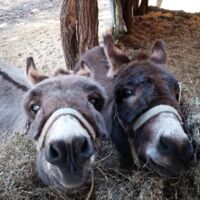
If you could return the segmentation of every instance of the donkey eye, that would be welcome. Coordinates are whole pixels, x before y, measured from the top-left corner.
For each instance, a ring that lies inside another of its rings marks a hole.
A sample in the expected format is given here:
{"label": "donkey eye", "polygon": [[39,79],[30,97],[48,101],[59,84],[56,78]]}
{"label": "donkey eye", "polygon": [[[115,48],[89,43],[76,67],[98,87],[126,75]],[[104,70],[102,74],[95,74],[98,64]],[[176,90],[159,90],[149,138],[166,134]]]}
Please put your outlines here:
{"label": "donkey eye", "polygon": [[127,98],[133,95],[133,92],[129,89],[125,88],[121,90],[120,95],[122,98]]}
{"label": "donkey eye", "polygon": [[99,100],[99,99],[95,97],[90,97],[89,100],[90,103],[94,105],[95,108],[98,104]]}
{"label": "donkey eye", "polygon": [[95,107],[96,110],[100,111],[102,109],[101,106],[102,108],[100,101],[101,100],[97,97],[91,97],[87,100]]}
{"label": "donkey eye", "polygon": [[36,114],[39,110],[40,108],[41,107],[37,104],[32,104],[31,107],[31,111]]}

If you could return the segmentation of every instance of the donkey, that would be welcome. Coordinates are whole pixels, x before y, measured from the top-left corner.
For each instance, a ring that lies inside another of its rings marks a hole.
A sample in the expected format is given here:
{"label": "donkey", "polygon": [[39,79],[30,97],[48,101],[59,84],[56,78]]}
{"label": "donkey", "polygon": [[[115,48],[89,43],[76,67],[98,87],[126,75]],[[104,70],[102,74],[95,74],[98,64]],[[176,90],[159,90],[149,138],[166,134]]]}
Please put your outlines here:
{"label": "donkey", "polygon": [[[25,84],[22,88],[22,85],[14,80],[8,74],[0,72],[5,86],[3,89],[6,90],[6,83],[17,90],[16,96],[19,94],[24,96],[23,101],[23,105],[26,116],[23,120],[27,119],[28,123],[27,132],[28,137],[35,142],[38,152],[36,164],[37,171],[40,178],[44,184],[54,186],[63,189],[70,189],[77,188],[84,184],[88,179],[90,174],[95,157],[96,150],[99,146],[102,138],[107,134],[104,120],[101,114],[106,98],[105,90],[95,81],[79,75],[59,75],[55,77],[49,77],[39,72],[36,68],[32,58],[28,58],[26,72],[31,84]],[[11,99],[8,101],[3,101],[4,105],[4,109],[9,108],[16,99]],[[24,115],[22,110],[13,110],[13,112],[18,112],[18,118]],[[8,99],[12,97],[7,94],[3,98]],[[17,97],[18,102],[22,102],[21,97]],[[0,117],[1,125],[4,116]],[[22,129],[25,124],[25,120],[22,124]],[[11,128],[16,128],[10,124]],[[2,91],[2,95],[6,94]]]}
{"label": "donkey", "polygon": [[7,135],[13,131],[15,131],[20,130],[26,126],[27,118],[25,112],[22,112],[23,108],[21,104],[22,97],[25,92],[27,91],[30,86],[30,85],[27,80],[24,72],[19,68],[10,66],[10,65],[3,63],[5,62],[0,61],[0,111],[2,118],[1,116],[0,123],[0,135],[1,135],[6,132]]}
{"label": "donkey", "polygon": [[82,62],[85,62],[85,71],[90,71],[91,76],[106,88],[108,95],[108,102],[104,110],[105,119],[111,119],[107,123],[109,133],[119,153],[121,163],[123,167],[132,168],[135,163],[138,167],[146,167],[160,176],[167,177],[177,176],[190,165],[193,158],[193,148],[188,136],[184,131],[183,118],[178,102],[179,86],[177,79],[166,69],[166,64],[167,56],[164,42],[160,40],[156,41],[150,53],[145,54],[141,52],[135,59],[131,60],[118,48],[114,44],[110,35],[104,36],[104,47],[96,47],[88,51],[79,61],[76,66],[75,71],[80,71]]}

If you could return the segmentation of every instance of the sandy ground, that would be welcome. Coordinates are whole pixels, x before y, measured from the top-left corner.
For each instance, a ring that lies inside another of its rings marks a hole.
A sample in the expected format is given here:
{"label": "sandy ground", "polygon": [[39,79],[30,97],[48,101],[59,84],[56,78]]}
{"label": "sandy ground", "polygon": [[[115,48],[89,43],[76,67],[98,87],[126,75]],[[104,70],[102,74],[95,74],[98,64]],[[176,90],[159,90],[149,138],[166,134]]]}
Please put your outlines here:
{"label": "sandy ground", "polygon": [[25,67],[25,59],[29,56],[33,56],[37,65],[41,68],[46,70],[50,67],[60,66],[64,65],[64,59],[62,54],[62,50],[61,46],[59,28],[59,15],[58,10],[59,2],[54,0],[53,1],[45,0],[36,0],[32,1],[22,0],[12,1],[4,1],[0,2],[0,36],[0,58],[5,60],[17,66]]}
{"label": "sandy ground", "polygon": [[[65,66],[61,43],[60,32],[60,27],[59,14],[61,1],[57,0],[18,0],[14,1],[10,0],[0,0],[0,58],[5,60],[17,66],[24,67],[25,63],[26,57],[33,56],[38,67],[46,71],[52,68],[61,66]],[[111,26],[111,16],[109,10],[109,6],[108,1],[104,0],[100,0],[99,3],[100,8],[99,17],[99,35],[102,35],[103,32]]]}

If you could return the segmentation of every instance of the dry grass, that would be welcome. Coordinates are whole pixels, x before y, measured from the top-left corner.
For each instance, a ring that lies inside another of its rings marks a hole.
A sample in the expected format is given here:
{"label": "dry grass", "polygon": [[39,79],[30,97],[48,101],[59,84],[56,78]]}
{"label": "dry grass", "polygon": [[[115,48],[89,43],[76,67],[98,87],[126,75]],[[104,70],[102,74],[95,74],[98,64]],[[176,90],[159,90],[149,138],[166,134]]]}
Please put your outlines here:
{"label": "dry grass", "polygon": [[[25,135],[16,133],[8,138],[6,141],[1,144],[0,149],[0,199],[18,200],[19,199],[57,199],[61,200],[74,199],[97,199],[101,200],[116,199],[137,199],[141,200],[152,199],[158,200],[167,199],[199,199],[200,195],[200,165],[198,152],[196,152],[197,163],[187,172],[183,174],[178,178],[170,180],[166,180],[161,178],[156,177],[153,173],[149,172],[132,170],[132,172],[121,169],[118,162],[117,154],[111,144],[108,142],[104,143],[105,148],[100,152],[101,156],[97,158],[94,167],[94,184],[91,188],[91,184],[82,188],[77,191],[69,192],[60,191],[54,188],[44,187],[38,179],[35,170],[35,161],[36,151],[34,145],[29,141],[27,141]],[[183,101],[183,108],[188,117],[187,118],[186,122],[190,135],[198,146],[200,143],[200,99],[196,98],[190,98]]]}

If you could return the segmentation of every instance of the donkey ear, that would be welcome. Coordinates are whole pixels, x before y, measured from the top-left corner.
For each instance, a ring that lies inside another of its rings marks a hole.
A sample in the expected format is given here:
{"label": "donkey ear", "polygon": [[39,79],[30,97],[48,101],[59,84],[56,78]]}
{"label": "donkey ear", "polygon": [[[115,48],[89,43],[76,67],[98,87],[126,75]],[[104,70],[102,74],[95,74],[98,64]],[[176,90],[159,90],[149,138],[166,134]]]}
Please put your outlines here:
{"label": "donkey ear", "polygon": [[149,57],[152,61],[157,63],[160,64],[165,64],[167,60],[167,54],[165,48],[165,43],[161,40],[157,40],[154,45],[152,49],[152,52],[151,52]]}
{"label": "donkey ear", "polygon": [[26,73],[29,81],[34,85],[38,83],[43,80],[48,78],[48,76],[43,75],[36,67],[34,61],[32,57],[28,57],[26,60]]}
{"label": "donkey ear", "polygon": [[85,61],[82,61],[81,64],[80,69],[75,73],[78,75],[89,77],[92,77],[93,75],[91,70],[88,66]]}
{"label": "donkey ear", "polygon": [[108,34],[104,36],[104,52],[109,63],[110,67],[108,71],[108,72],[107,76],[112,78],[113,77],[118,73],[120,67],[124,64],[129,62],[130,61],[128,57],[117,47],[115,45],[112,40],[112,38],[110,34]]}

